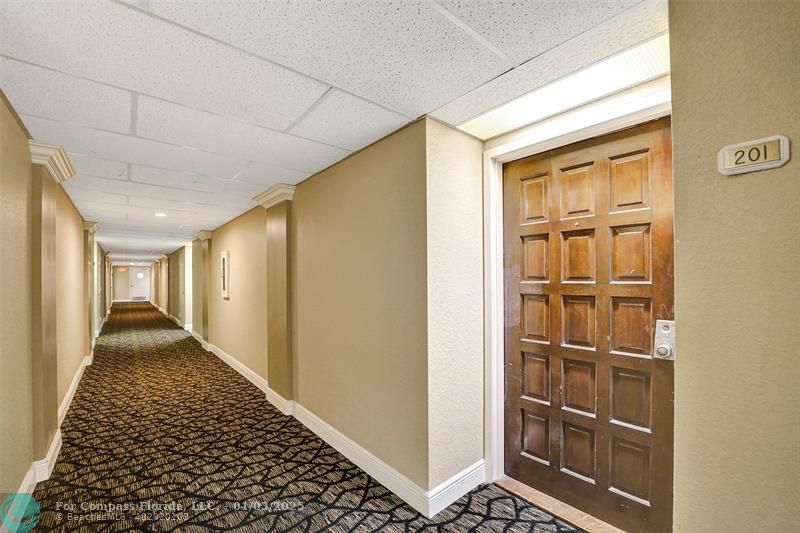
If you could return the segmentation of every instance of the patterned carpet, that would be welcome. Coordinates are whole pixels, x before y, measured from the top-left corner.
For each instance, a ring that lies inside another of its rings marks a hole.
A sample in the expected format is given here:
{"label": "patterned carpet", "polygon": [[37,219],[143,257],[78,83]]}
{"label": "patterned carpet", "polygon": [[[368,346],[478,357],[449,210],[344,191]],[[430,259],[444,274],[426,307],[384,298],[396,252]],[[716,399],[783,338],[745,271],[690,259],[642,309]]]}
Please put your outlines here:
{"label": "patterned carpet", "polygon": [[98,340],[93,364],[87,368],[62,427],[63,445],[51,478],[37,486],[34,495],[43,509],[37,530],[74,531],[206,531],[210,530],[263,531],[438,531],[563,532],[577,529],[492,484],[479,487],[430,520],[422,516],[291,417],[283,415],[267,402],[262,392],[146,303],[116,304]]}

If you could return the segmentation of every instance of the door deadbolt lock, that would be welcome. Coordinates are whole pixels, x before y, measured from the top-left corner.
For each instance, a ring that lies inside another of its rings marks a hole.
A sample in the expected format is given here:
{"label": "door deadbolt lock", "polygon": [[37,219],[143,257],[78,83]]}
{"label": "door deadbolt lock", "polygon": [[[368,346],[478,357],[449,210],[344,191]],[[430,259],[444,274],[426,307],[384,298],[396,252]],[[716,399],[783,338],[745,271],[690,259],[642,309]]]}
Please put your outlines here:
{"label": "door deadbolt lock", "polygon": [[675,360],[675,322],[670,320],[656,320],[656,330],[654,342],[654,356],[659,359],[668,360]]}
{"label": "door deadbolt lock", "polygon": [[672,348],[666,344],[661,345],[657,346],[655,351],[656,357],[661,358],[669,358],[672,354]]}

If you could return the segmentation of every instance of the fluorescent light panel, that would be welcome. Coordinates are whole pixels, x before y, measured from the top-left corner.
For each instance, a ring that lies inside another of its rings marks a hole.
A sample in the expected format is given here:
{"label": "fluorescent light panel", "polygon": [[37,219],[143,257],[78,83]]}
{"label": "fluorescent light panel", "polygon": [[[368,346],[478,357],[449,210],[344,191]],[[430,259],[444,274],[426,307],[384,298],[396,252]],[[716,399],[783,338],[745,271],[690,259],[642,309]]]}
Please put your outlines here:
{"label": "fluorescent light panel", "polygon": [[458,128],[482,139],[487,139],[511,131],[584,104],[668,74],[670,69],[669,54],[669,36],[665,34],[610,57],[531,92],[461,124]]}

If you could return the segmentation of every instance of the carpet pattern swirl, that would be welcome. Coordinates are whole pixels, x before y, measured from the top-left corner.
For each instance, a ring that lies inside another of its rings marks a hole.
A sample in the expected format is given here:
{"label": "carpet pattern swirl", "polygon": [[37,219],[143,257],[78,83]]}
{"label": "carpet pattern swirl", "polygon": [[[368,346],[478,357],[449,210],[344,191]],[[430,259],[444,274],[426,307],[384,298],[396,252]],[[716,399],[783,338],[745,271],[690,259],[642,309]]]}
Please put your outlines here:
{"label": "carpet pattern swirl", "polygon": [[431,519],[425,518],[293,418],[282,414],[268,402],[262,392],[147,303],[116,304],[96,344],[93,364],[87,367],[62,426],[63,444],[51,478],[37,485],[34,496],[42,509],[37,531],[203,531],[458,532],[472,531],[523,532],[570,532],[579,530],[495,485],[483,484]]}

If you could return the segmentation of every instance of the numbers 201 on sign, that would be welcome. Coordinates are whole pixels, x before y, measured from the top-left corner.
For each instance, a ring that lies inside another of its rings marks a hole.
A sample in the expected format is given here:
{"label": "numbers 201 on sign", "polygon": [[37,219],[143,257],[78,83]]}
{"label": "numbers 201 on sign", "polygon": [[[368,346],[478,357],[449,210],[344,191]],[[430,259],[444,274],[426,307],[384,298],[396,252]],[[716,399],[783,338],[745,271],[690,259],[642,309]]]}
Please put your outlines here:
{"label": "numbers 201 on sign", "polygon": [[788,138],[781,135],[779,135],[764,138],[726,146],[718,154],[718,171],[725,175],[732,175],[780,167],[788,161],[790,148]]}

